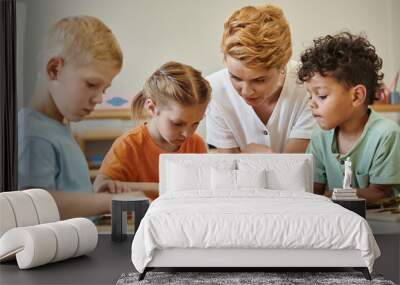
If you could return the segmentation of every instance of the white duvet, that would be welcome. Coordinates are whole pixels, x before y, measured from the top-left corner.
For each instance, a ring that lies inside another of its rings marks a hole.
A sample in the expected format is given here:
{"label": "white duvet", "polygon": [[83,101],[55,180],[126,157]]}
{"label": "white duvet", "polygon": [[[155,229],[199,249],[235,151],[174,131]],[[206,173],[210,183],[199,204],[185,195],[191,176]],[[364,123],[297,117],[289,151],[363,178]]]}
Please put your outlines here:
{"label": "white duvet", "polygon": [[374,261],[380,255],[380,251],[366,221],[358,215],[334,203],[325,197],[305,192],[249,189],[245,191],[224,192],[214,193],[202,193],[201,195],[196,191],[173,192],[164,194],[152,203],[136,233],[132,245],[132,261],[136,269],[141,273],[152,258],[155,249],[176,248],[228,248],[321,249],[358,249],[371,273]]}

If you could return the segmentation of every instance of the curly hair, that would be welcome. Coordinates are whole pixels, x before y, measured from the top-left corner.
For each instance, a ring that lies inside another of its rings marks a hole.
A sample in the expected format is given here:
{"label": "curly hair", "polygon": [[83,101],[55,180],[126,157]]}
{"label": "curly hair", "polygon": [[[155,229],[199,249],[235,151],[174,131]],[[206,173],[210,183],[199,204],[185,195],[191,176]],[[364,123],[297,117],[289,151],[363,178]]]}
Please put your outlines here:
{"label": "curly hair", "polygon": [[334,35],[329,35],[318,38],[313,41],[314,45],[304,51],[301,55],[301,65],[298,71],[298,79],[302,82],[308,81],[316,72],[323,76],[331,76],[340,83],[344,84],[348,89],[359,84],[364,85],[367,91],[367,104],[372,104],[384,75],[380,71],[382,67],[382,60],[376,53],[375,47],[362,35],[353,35],[348,32],[344,32]]}
{"label": "curly hair", "polygon": [[243,62],[247,67],[254,68],[262,68],[267,69],[284,67],[289,60],[292,54],[292,47],[290,29],[282,11],[280,8],[272,5],[265,5],[259,7],[247,6],[233,13],[229,19],[225,22],[223,35],[221,45],[221,49],[224,55],[228,55]]}

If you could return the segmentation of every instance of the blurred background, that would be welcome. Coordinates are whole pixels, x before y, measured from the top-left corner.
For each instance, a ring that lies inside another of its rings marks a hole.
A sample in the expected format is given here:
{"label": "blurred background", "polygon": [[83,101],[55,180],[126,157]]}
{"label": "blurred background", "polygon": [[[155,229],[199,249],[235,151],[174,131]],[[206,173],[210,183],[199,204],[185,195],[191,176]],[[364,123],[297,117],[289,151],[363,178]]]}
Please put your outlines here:
{"label": "blurred background", "polygon": [[[104,155],[116,137],[138,123],[130,120],[129,106],[131,98],[141,89],[144,82],[151,73],[165,62],[171,60],[179,61],[193,66],[207,75],[223,68],[223,60],[219,48],[224,22],[234,11],[247,5],[276,4],[282,8],[291,27],[293,47],[293,59],[297,60],[302,50],[309,46],[316,37],[345,30],[355,33],[365,33],[383,60],[383,71],[385,75],[385,81],[389,86],[400,67],[400,16],[400,0],[278,0],[274,1],[226,0],[113,0],[17,0],[17,79],[18,107],[26,106],[29,102],[35,85],[39,50],[43,36],[54,22],[66,16],[75,15],[90,15],[98,17],[113,30],[124,52],[124,65],[122,71],[114,80],[112,85],[98,109],[84,121],[70,125],[86,156],[94,174]],[[400,108],[384,106],[376,109],[386,116],[396,121],[400,122]],[[198,133],[205,137],[205,127],[202,123]]]}

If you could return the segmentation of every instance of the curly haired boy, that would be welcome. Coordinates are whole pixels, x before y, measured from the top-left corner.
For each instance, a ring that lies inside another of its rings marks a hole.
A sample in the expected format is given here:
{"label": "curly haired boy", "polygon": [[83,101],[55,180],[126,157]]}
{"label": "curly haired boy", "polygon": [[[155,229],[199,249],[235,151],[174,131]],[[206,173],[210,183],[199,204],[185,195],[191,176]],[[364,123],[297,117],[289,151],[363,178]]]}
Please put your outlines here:
{"label": "curly haired boy", "polygon": [[380,116],[368,107],[372,103],[379,88],[383,75],[380,71],[382,67],[382,59],[376,54],[375,47],[363,36],[357,36],[347,32],[343,32],[336,35],[328,35],[314,40],[313,46],[303,52],[301,56],[301,66],[298,71],[298,79],[304,83],[310,95],[309,106],[320,127],[314,131],[307,151],[313,154],[315,159],[314,170],[314,192],[330,196],[332,188],[340,188],[342,184],[344,163],[347,158],[351,157],[353,170],[352,187],[357,189],[357,195],[365,199],[369,202],[375,202],[400,190],[400,169],[397,165],[400,161],[400,127],[394,122]]}

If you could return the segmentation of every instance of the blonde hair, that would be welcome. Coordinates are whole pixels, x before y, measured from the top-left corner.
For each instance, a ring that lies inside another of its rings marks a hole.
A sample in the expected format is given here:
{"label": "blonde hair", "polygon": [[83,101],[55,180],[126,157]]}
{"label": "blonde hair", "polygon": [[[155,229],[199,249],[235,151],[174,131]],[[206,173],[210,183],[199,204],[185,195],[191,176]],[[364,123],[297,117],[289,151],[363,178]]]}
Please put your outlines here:
{"label": "blonde hair", "polygon": [[91,16],[74,16],[64,18],[56,22],[50,29],[45,39],[41,57],[46,62],[53,57],[60,57],[66,62],[72,62],[80,64],[87,64],[94,61],[105,62],[109,62],[115,64],[117,68],[121,69],[123,61],[123,55],[120,47],[112,31],[100,20]]}
{"label": "blonde hair", "polygon": [[221,48],[224,56],[228,55],[243,62],[248,68],[260,68],[267,69],[276,68],[280,69],[287,64],[292,54],[292,50],[290,29],[287,21],[284,16],[283,12],[279,7],[271,5],[265,5],[259,7],[247,6],[233,13],[229,19],[225,22]]}
{"label": "blonde hair", "polygon": [[134,119],[143,119],[149,117],[149,115],[145,109],[145,103],[147,99],[151,99],[157,105],[163,107],[167,105],[170,100],[172,100],[184,106],[190,106],[198,104],[208,103],[211,95],[211,88],[207,80],[202,77],[201,72],[188,65],[172,61],[164,64],[151,75],[146,81],[142,90],[136,96],[133,100],[131,106],[132,114]]}

